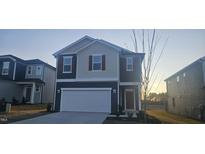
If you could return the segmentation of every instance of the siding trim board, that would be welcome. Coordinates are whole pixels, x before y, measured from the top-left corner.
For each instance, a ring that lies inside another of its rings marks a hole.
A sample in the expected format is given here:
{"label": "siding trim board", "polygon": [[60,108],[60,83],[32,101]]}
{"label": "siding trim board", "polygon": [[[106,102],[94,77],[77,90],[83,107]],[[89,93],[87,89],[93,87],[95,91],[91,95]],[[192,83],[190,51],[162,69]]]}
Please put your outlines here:
{"label": "siding trim board", "polygon": [[139,82],[120,82],[120,86],[124,86],[135,85],[141,85],[141,83]]}
{"label": "siding trim board", "polygon": [[95,81],[99,82],[112,81],[118,81],[118,79],[116,78],[81,78],[79,79],[56,79],[56,82],[89,82],[87,81],[92,82],[97,82]]}

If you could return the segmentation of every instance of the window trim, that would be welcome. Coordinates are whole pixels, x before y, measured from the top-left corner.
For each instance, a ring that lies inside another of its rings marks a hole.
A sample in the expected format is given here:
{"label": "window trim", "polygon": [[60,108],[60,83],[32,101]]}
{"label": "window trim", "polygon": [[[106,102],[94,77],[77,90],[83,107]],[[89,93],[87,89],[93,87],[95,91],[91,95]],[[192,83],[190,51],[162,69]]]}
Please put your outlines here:
{"label": "window trim", "polygon": [[[36,74],[37,76],[41,76],[43,71],[43,69],[42,65],[36,65]],[[38,75],[37,71],[38,73],[38,66],[40,69],[40,73]]]}
{"label": "window trim", "polygon": [[177,82],[178,84],[180,80],[180,76],[178,74],[177,78]]}
{"label": "window trim", "polygon": [[[73,60],[73,56],[63,56],[63,73],[72,73]],[[64,64],[64,61],[66,58],[71,59],[71,64]],[[72,69],[70,71],[66,71],[64,70],[64,66],[72,66],[70,68]]]}
{"label": "window trim", "polygon": [[[102,65],[103,67],[103,54],[92,54],[92,65],[91,63],[92,67],[92,72],[102,72],[103,70]],[[94,57],[97,57],[95,56],[100,56],[101,58],[101,63],[94,63]],[[94,64],[102,64],[100,66],[102,67],[98,70],[95,70],[94,68]]]}
{"label": "window trim", "polygon": [[[133,71],[134,69],[133,70],[134,64],[133,57],[126,57],[126,71]],[[128,59],[131,59],[132,60],[132,64],[128,64]],[[133,67],[131,69],[127,67],[130,65]]]}
{"label": "window trim", "polygon": [[[1,74],[4,75],[9,75],[9,71],[10,63],[9,61],[4,61],[2,66],[2,70]],[[5,65],[3,64],[8,63],[8,68],[4,68]],[[6,73],[5,74],[4,69],[8,69],[8,72]]]}
{"label": "window trim", "polygon": [[[32,75],[32,72],[33,66],[29,65],[28,67],[27,65],[27,72],[26,70],[27,75],[30,75],[28,76]],[[29,73],[29,68],[31,68],[31,73]]]}

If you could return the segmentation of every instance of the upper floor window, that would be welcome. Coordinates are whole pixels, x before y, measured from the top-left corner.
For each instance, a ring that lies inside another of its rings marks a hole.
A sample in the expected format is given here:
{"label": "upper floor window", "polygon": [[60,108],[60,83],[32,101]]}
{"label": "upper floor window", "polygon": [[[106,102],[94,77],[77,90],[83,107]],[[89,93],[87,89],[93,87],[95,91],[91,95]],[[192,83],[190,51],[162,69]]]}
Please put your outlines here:
{"label": "upper floor window", "polygon": [[133,57],[126,57],[126,71],[133,71]]}
{"label": "upper floor window", "polygon": [[28,66],[27,69],[27,74],[30,75],[32,74],[32,66]]}
{"label": "upper floor window", "polygon": [[183,77],[186,77],[186,73],[183,73]]}
{"label": "upper floor window", "polygon": [[3,62],[2,73],[2,75],[8,75],[9,73],[9,68],[10,62]]}
{"label": "upper floor window", "polygon": [[94,54],[90,56],[89,57],[89,70],[92,71],[90,70],[97,71],[101,71],[103,70],[104,72],[106,65],[106,56],[101,54]]}
{"label": "upper floor window", "polygon": [[102,55],[93,55],[92,58],[92,70],[102,70]]}
{"label": "upper floor window", "polygon": [[36,67],[36,75],[41,75],[42,73],[42,66],[38,65]]}
{"label": "upper floor window", "polygon": [[63,73],[72,73],[72,56],[64,56],[63,59]]}
{"label": "upper floor window", "polygon": [[178,75],[177,77],[177,82],[179,82],[179,78],[180,79]]}

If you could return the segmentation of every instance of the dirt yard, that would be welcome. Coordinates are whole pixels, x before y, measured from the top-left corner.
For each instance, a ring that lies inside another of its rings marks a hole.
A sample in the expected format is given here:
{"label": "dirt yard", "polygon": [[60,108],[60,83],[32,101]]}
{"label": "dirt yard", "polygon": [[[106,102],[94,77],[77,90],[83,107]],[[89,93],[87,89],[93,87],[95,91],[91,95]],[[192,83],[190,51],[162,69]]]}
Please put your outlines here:
{"label": "dirt yard", "polygon": [[198,120],[193,119],[181,116],[180,116],[173,114],[167,112],[163,110],[147,110],[146,112],[148,115],[153,117],[161,121],[161,123],[168,124],[202,124],[204,123]]}
{"label": "dirt yard", "polygon": [[36,117],[42,115],[48,114],[48,112],[46,112],[47,105],[45,104],[39,104],[35,105],[20,105],[12,106],[11,108],[11,112],[7,114],[0,114],[0,119],[1,117],[0,124],[5,123],[11,123],[17,121],[31,118]]}

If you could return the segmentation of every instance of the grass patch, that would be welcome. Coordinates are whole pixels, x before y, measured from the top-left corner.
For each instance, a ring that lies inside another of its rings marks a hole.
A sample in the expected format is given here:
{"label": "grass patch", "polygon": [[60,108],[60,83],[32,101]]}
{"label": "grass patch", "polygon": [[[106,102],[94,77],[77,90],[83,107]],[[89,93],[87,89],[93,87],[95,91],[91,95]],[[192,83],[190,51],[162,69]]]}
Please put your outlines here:
{"label": "grass patch", "polygon": [[163,110],[147,110],[146,112],[148,115],[153,117],[159,120],[163,123],[168,124],[202,124],[203,122],[201,121],[190,118],[189,118],[182,116],[177,115],[167,112]]}
{"label": "grass patch", "polygon": [[28,104],[24,105],[16,105],[11,107],[11,112],[10,112],[6,114],[2,114],[0,115],[7,118],[7,121],[0,121],[0,124],[5,123],[9,123],[16,122],[16,121],[28,119],[36,117],[43,115],[48,114],[47,109],[47,104]]}

